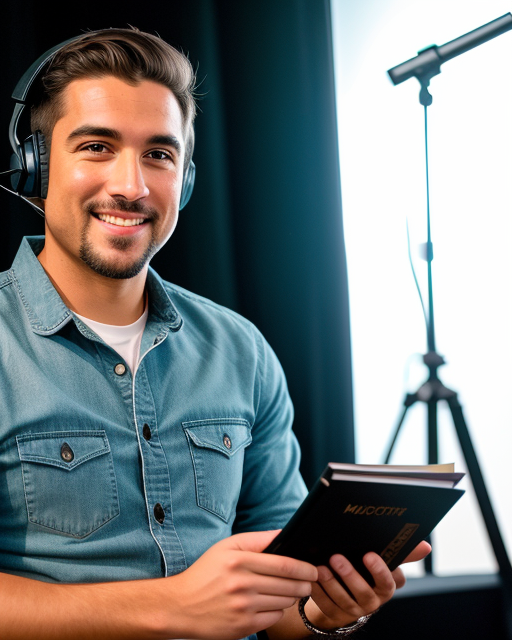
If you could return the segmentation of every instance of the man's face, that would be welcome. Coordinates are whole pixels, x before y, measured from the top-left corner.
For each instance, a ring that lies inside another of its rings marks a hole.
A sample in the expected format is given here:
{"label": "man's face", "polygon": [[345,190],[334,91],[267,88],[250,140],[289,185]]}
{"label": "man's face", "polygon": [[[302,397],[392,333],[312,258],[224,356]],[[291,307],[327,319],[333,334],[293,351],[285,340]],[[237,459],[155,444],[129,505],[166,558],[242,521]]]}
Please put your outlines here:
{"label": "man's face", "polygon": [[133,86],[113,76],[75,80],[68,85],[64,93],[64,115],[55,123],[51,145],[48,195],[45,203],[46,225],[45,252],[64,267],[72,263],[82,269],[85,265],[101,275],[112,278],[131,278],[143,270],[152,256],[170,237],[177,223],[183,171],[184,143],[182,117],[179,106],[172,92],[162,85],[149,81]]}

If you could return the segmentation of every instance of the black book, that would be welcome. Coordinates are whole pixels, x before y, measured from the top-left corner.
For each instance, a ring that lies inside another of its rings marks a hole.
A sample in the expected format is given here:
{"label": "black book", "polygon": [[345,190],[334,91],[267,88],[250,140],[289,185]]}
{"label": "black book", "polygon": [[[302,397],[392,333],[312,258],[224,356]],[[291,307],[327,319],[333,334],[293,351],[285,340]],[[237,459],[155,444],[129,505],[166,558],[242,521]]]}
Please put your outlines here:
{"label": "black book", "polygon": [[329,565],[329,558],[336,553],[343,554],[372,585],[372,577],[361,560],[368,551],[376,552],[383,558],[391,570],[395,569],[418,544],[427,537],[439,522],[465,492],[454,487],[465,474],[453,472],[453,465],[407,466],[377,465],[359,465],[330,463],[295,514],[265,551],[306,561],[316,566]]}

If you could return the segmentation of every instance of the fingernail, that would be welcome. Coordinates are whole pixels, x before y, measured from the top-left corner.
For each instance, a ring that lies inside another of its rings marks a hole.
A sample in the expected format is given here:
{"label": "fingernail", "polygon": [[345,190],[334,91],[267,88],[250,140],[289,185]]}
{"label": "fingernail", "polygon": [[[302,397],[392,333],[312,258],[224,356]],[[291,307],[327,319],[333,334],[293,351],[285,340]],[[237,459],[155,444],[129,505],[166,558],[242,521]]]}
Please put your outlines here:
{"label": "fingernail", "polygon": [[378,565],[378,557],[377,555],[373,553],[368,553],[370,554],[365,555],[363,559],[363,560],[365,564],[368,569],[374,568],[377,563]]}
{"label": "fingernail", "polygon": [[350,566],[347,560],[342,556],[337,554],[331,557],[330,563],[333,568],[339,574],[347,574],[350,570]]}
{"label": "fingernail", "polygon": [[318,567],[318,579],[320,582],[323,581],[327,581],[331,579],[332,579],[333,575],[332,574],[327,567],[323,566],[319,566],[321,567]]}

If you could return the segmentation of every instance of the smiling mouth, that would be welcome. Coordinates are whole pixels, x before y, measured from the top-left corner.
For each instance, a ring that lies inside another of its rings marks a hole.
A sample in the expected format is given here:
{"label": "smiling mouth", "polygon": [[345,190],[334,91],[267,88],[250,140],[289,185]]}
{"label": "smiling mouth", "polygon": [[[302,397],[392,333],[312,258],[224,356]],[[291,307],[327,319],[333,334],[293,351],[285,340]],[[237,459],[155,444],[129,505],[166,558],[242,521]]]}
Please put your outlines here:
{"label": "smiling mouth", "polygon": [[118,226],[127,227],[138,226],[146,222],[146,218],[123,218],[105,214],[97,214],[95,217],[104,222]]}

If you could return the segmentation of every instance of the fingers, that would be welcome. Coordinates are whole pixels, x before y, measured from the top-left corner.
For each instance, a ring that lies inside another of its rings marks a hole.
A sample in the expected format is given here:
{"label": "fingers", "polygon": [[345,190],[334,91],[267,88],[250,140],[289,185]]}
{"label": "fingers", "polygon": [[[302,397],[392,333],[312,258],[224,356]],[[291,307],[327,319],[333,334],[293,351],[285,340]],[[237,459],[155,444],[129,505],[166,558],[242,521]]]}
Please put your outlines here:
{"label": "fingers", "polygon": [[250,605],[241,606],[241,610],[248,610],[250,609],[255,612],[267,612],[283,610],[291,607],[296,603],[298,598],[272,595],[257,594],[257,595],[250,595],[251,601]]}
{"label": "fingers", "polygon": [[[318,583],[312,586],[312,598],[323,614],[330,620],[339,620],[344,616],[342,623],[338,621],[338,626],[342,626],[347,623],[360,617],[365,614],[358,602],[354,600],[344,587],[340,583],[334,575],[332,571],[326,567],[319,567],[319,579]],[[333,624],[327,625],[318,625],[320,626],[337,626]]]}
{"label": "fingers", "polygon": [[260,574],[290,580],[311,583],[316,581],[318,576],[318,572],[317,568],[308,563],[282,556],[278,556],[262,554],[251,554],[241,558],[246,568],[256,574]]}
{"label": "fingers", "polygon": [[394,580],[396,585],[396,588],[399,589],[403,587],[406,583],[406,579],[402,571],[399,566],[398,568],[393,571],[392,574]]}
{"label": "fingers", "polygon": [[374,587],[370,586],[366,580],[358,573],[347,559],[340,555],[333,556],[330,561],[331,566],[341,578],[347,589],[359,606],[364,611],[358,615],[365,615],[377,609],[385,602],[391,598],[395,590],[395,583],[387,566],[380,556],[374,553],[369,553],[364,556],[363,561],[366,567],[370,572],[374,581]]}
{"label": "fingers", "polygon": [[[404,561],[404,563],[416,562],[425,558],[431,551],[431,545],[425,541],[423,541],[408,555]],[[399,566],[398,568],[393,571],[392,574],[397,589],[401,588],[406,584],[406,579],[402,570]]]}
{"label": "fingers", "polygon": [[243,551],[262,552],[270,544],[280,531],[281,530],[273,530],[269,531],[264,531],[236,534],[224,540],[223,543],[230,548]]}
{"label": "fingers", "polygon": [[[311,594],[311,583],[316,581],[318,573],[316,567],[308,563],[291,558],[270,554],[255,552],[254,549],[264,549],[278,532],[254,532],[235,535],[216,544],[205,555],[222,554],[225,566],[222,576],[229,576],[228,590],[232,593],[243,592],[256,595],[284,597],[293,599],[284,601],[284,608],[291,606],[296,600]],[[276,604],[272,609],[281,609]]]}
{"label": "fingers", "polygon": [[312,583],[308,581],[291,580],[262,574],[263,575],[255,575],[251,577],[250,587],[248,591],[259,594],[263,596],[275,596],[284,597],[290,599],[291,597],[291,602],[284,607],[274,607],[277,608],[285,608],[293,605],[296,600],[311,595],[311,587]]}
{"label": "fingers", "polygon": [[392,575],[388,567],[382,558],[375,553],[368,553],[363,557],[363,561],[366,567],[370,572],[375,582],[374,591],[381,600],[381,604],[388,601],[393,595],[396,589],[396,585]]}
{"label": "fingers", "polygon": [[242,564],[248,570],[254,573],[269,576],[284,578],[297,581],[313,582],[317,581],[317,569],[312,564],[295,559],[277,555],[260,553],[273,539],[280,531],[266,531],[238,534],[226,539],[220,543],[227,548],[238,550],[240,552],[233,555],[232,562]]}
{"label": "fingers", "polygon": [[[395,581],[384,561],[377,554],[369,553],[364,558],[365,565],[372,575],[375,584],[372,588],[346,558],[337,554],[330,558],[330,568],[324,567],[318,567],[318,583],[312,587],[312,598],[319,611],[316,619],[324,623],[319,625],[325,628],[329,626],[343,626],[349,624],[364,615],[368,615],[376,610],[391,598],[396,588]],[[335,573],[341,578],[341,582],[335,577]]]}
{"label": "fingers", "polygon": [[424,558],[430,553],[432,549],[430,544],[426,541],[422,541],[405,559],[403,562],[406,563],[418,561]]}
{"label": "fingers", "polygon": [[[345,557],[338,554],[332,556],[330,560],[330,567],[318,567],[318,582],[312,586],[312,597],[306,606],[307,615],[315,618],[317,626],[325,628],[347,625],[363,615],[367,615],[375,611],[392,597],[396,589],[402,587],[405,583],[405,577],[400,567],[391,572],[382,558],[377,553],[367,553],[363,558],[364,565],[371,574],[374,582],[373,588],[357,571]],[[406,562],[413,562],[424,558],[431,550],[430,545],[422,541],[407,558]],[[337,580],[336,573],[341,580]]]}
{"label": "fingers", "polygon": [[193,621],[193,632],[183,633],[180,637],[206,637],[205,629],[215,629],[214,633],[209,631],[208,637],[229,638],[240,638],[276,623],[283,615],[283,611],[293,606],[298,599],[311,594],[311,582],[316,581],[318,573],[314,566],[294,559],[259,552],[267,546],[277,532],[258,532],[235,536],[220,541],[211,547],[186,570],[172,578],[173,589],[180,594],[180,608],[172,611],[171,619],[180,616],[187,621]]}

